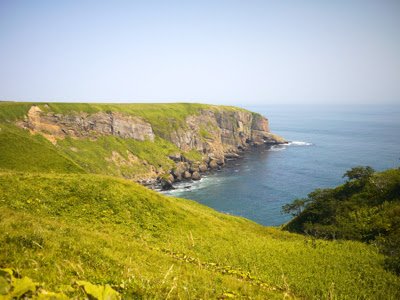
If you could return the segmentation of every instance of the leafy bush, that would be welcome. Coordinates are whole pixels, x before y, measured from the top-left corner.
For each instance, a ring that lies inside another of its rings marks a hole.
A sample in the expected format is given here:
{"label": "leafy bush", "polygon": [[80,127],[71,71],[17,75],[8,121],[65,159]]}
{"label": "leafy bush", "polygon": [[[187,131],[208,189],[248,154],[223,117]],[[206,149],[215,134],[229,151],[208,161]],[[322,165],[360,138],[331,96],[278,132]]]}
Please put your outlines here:
{"label": "leafy bush", "polygon": [[368,180],[375,172],[375,171],[372,167],[368,166],[356,166],[358,167],[353,167],[352,169],[347,171],[342,177],[343,178],[348,177],[347,182],[349,182],[353,180],[358,180],[358,183],[365,184]]}
{"label": "leafy bush", "polygon": [[347,171],[343,176],[348,178],[347,183],[334,189],[317,189],[308,195],[307,199],[297,199],[292,203],[283,206],[282,212],[294,215],[294,219],[285,225],[285,229],[293,232],[304,233],[320,238],[335,239],[348,239],[360,241],[375,245],[383,253],[389,256],[385,264],[392,270],[399,272],[398,260],[400,249],[400,170],[396,169],[374,174],[373,168],[360,166]]}

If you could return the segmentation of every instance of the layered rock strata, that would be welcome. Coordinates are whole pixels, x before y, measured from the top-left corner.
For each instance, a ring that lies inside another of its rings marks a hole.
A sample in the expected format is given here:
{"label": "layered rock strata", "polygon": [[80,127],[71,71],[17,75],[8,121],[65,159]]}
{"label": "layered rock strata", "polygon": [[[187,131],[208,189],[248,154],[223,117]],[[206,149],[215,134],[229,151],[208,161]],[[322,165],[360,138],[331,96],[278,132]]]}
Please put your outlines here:
{"label": "layered rock strata", "polygon": [[131,138],[143,141],[147,139],[154,141],[154,134],[151,125],[138,116],[132,116],[117,112],[110,112],[108,113],[100,112],[90,115],[84,112],[74,115],[68,115],[56,114],[53,112],[44,112],[37,106],[32,106],[24,120],[17,122],[18,126],[25,129],[29,129],[33,133],[39,133],[43,135],[55,144],[57,138],[63,139],[67,136],[77,139],[80,138],[88,138],[94,140],[103,135],[107,136],[112,135],[124,138]]}

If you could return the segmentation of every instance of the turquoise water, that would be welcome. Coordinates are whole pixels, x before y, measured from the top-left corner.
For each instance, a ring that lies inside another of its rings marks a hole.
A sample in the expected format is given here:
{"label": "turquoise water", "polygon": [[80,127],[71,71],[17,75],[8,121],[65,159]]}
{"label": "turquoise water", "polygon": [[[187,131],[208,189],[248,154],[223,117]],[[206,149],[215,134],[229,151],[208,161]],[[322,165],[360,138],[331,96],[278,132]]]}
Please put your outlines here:
{"label": "turquoise water", "polygon": [[261,106],[244,108],[260,113],[269,119],[271,132],[279,135],[293,142],[291,145],[268,148],[257,148],[246,154],[244,159],[230,162],[229,167],[217,173],[208,175],[198,182],[187,182],[178,184],[176,190],[164,192],[164,194],[176,197],[191,199],[225,213],[245,217],[265,226],[278,226],[290,220],[289,216],[280,214],[282,205],[305,196],[316,188],[332,188],[345,182],[342,176],[348,169],[358,165],[371,165],[375,170],[380,171],[400,166],[400,106],[327,106],[323,107],[307,106]]}

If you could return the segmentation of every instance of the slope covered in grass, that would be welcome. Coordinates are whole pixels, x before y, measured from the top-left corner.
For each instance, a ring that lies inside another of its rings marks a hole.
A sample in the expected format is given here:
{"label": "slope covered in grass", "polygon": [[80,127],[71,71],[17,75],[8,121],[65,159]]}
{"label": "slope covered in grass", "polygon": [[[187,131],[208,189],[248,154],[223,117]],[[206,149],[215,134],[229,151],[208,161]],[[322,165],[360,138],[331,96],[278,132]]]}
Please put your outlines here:
{"label": "slope covered in grass", "polygon": [[11,131],[9,126],[0,126],[0,169],[7,170],[34,172],[59,173],[86,173],[86,171],[75,163],[61,154],[50,142],[40,135],[31,136],[28,132],[16,128]]}
{"label": "slope covered in grass", "polygon": [[214,299],[219,296],[230,297],[245,297],[255,299],[282,298],[287,295],[313,299],[338,298],[343,299],[397,299],[400,295],[400,279],[383,268],[384,257],[371,246],[351,241],[333,242],[311,239],[274,228],[266,228],[245,219],[221,214],[192,201],[166,197],[126,180],[94,175],[64,175],[9,173],[1,173],[0,178],[0,267],[11,267],[38,282],[43,282],[46,289],[52,291],[63,290],[72,297],[80,291],[66,291],[72,279],[83,280],[100,285],[108,284],[128,298]]}

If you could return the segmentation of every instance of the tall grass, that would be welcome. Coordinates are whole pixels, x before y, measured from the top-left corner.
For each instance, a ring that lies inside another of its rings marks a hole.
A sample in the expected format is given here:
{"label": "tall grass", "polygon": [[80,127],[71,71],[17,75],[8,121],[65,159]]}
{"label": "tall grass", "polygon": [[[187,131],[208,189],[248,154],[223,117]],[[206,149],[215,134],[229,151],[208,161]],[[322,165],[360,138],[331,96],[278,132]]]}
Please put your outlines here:
{"label": "tall grass", "polygon": [[66,157],[59,151],[47,140],[41,135],[31,136],[28,132],[14,128],[10,130],[11,126],[0,126],[0,169],[7,170],[55,173],[86,173],[83,168],[79,167],[76,163]]}
{"label": "tall grass", "polygon": [[55,290],[77,278],[97,284],[110,284],[127,297],[183,298],[215,298],[224,294],[257,299],[282,298],[286,295],[314,299],[325,299],[331,297],[339,299],[397,299],[400,295],[399,278],[383,269],[384,256],[380,255],[373,247],[357,242],[331,242],[308,238],[273,228],[264,227],[245,219],[221,214],[192,201],[162,196],[134,183],[119,179],[93,175],[49,175],[12,173],[1,173],[0,188],[1,221],[0,225],[1,265],[15,268],[39,282],[45,282],[48,289]]}

